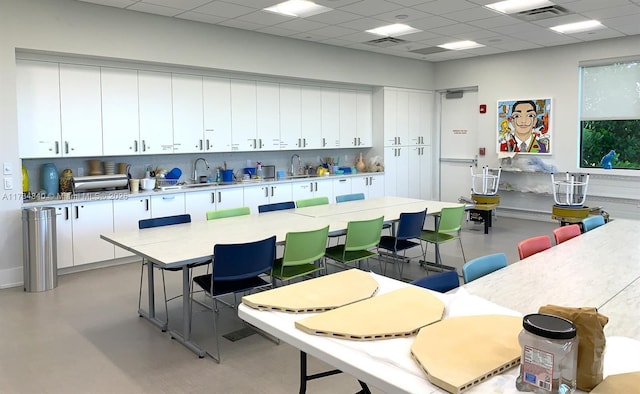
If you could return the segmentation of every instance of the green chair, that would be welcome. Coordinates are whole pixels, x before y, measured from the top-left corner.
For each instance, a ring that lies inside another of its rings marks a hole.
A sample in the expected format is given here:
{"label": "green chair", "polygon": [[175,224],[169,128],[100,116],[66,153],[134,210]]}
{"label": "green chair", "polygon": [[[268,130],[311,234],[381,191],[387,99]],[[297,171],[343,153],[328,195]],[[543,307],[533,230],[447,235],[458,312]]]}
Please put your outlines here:
{"label": "green chair", "polygon": [[461,205],[456,207],[450,207],[442,208],[439,218],[437,220],[435,230],[423,230],[420,238],[428,243],[424,250],[422,265],[426,265],[426,254],[429,242],[435,244],[435,252],[436,260],[435,264],[441,268],[445,268],[442,263],[439,246],[444,243],[458,239],[462,253],[463,261],[466,263],[463,246],[461,241],[460,234],[462,224],[465,214],[465,206]]}
{"label": "green chair", "polygon": [[362,260],[367,260],[378,253],[368,250],[377,246],[380,240],[384,216],[370,220],[356,221],[348,221],[345,243],[327,248],[325,252],[325,256],[344,265],[357,263],[359,268]]}
{"label": "green chair", "polygon": [[320,205],[324,205],[329,204],[329,200],[328,197],[324,196],[323,197],[319,197],[303,199],[299,200],[296,201],[296,207],[299,208]]}
{"label": "green chair", "polygon": [[250,207],[238,207],[236,208],[232,208],[213,211],[210,211],[206,213],[207,220],[212,220],[230,217],[248,215],[250,214]]}
{"label": "green chair", "polygon": [[275,260],[272,272],[272,278],[277,279],[283,282],[317,272],[326,271],[323,261],[328,236],[329,226],[316,230],[297,232],[290,232],[286,234],[283,257]]}

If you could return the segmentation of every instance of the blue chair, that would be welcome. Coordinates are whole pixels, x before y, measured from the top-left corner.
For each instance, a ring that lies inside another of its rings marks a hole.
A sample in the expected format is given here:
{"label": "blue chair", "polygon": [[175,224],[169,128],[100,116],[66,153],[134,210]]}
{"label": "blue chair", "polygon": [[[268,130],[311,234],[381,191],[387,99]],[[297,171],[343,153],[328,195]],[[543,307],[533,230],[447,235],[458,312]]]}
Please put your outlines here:
{"label": "blue chair", "polygon": [[336,201],[336,203],[348,202],[349,201],[363,200],[366,198],[365,197],[364,193],[356,193],[352,194],[340,195],[335,197]]}
{"label": "blue chair", "polygon": [[507,259],[505,253],[497,253],[476,258],[465,263],[462,268],[463,278],[466,284],[467,283],[507,266]]}
{"label": "blue chair", "polygon": [[[419,246],[424,254],[422,243],[419,239],[422,233],[427,212],[426,208],[424,211],[412,213],[401,213],[399,219],[395,236],[381,236],[378,246],[378,252],[381,256],[389,254],[384,252],[380,254],[380,249],[389,252],[393,262],[398,264],[400,277],[402,277],[403,266],[403,262],[407,260],[406,255],[406,250]],[[385,262],[383,274],[386,274],[386,264]],[[397,253],[402,251],[402,257]],[[418,239],[418,241],[410,241],[413,239]]]}
{"label": "blue chair", "polygon": [[589,216],[586,218],[582,220],[582,227],[584,232],[586,232],[596,228],[605,224],[604,216],[600,215],[595,215],[593,216]]}
{"label": "blue chair", "polygon": [[[216,354],[208,353],[216,362],[220,363],[220,356],[218,328],[218,320],[219,314],[217,302],[220,297],[230,294],[234,294],[234,299],[237,294],[268,287],[272,287],[272,282],[264,279],[261,275],[271,273],[275,259],[276,241],[276,235],[266,239],[252,242],[237,244],[215,244],[213,251],[213,269],[211,274],[197,276],[193,278],[193,282],[203,289],[206,295],[212,298],[213,328],[216,344]],[[191,304],[193,304],[193,286],[191,286]]]}
{"label": "blue chair", "polygon": [[411,282],[411,284],[431,290],[443,293],[459,287],[460,283],[459,278],[457,271],[452,270],[441,272],[426,276],[420,279]]}
{"label": "blue chair", "polygon": [[[146,229],[156,227],[166,226],[187,223],[191,223],[191,216],[188,214],[181,214],[183,215],[178,215],[154,218],[139,220],[138,225],[139,229]],[[168,301],[172,300],[181,296],[180,294],[169,299],[167,299],[164,271],[179,271],[183,268],[163,268],[155,266],[155,267],[161,269],[162,275],[163,289],[165,308],[165,313],[166,317],[165,324],[168,325]],[[138,308],[140,311],[141,302],[143,275],[145,266],[149,264],[146,259],[142,259],[141,271],[139,293]],[[200,266],[209,264],[211,260],[206,261],[189,265],[189,269]],[[151,262],[150,268],[152,269],[154,266]]]}
{"label": "blue chair", "polygon": [[295,202],[291,201],[275,203],[270,204],[266,204],[258,206],[258,212],[261,213],[281,210],[294,209],[295,207]]}

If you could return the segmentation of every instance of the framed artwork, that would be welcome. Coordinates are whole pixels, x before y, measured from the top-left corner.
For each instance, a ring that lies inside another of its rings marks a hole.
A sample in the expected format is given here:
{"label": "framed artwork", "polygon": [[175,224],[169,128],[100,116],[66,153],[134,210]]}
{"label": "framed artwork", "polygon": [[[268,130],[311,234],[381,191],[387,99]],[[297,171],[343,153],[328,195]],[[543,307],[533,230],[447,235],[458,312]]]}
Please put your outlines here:
{"label": "framed artwork", "polygon": [[516,152],[520,154],[551,154],[552,150],[551,107],[551,98],[541,99],[503,100],[497,102],[497,151],[502,152]]}

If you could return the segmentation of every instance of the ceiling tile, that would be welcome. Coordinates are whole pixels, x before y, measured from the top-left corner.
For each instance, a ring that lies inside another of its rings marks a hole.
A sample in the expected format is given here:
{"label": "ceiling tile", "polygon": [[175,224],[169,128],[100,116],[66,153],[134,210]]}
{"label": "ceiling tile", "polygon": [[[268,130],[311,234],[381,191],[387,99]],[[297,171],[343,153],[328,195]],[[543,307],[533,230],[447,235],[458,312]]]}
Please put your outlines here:
{"label": "ceiling tile", "polygon": [[180,14],[184,10],[169,7],[154,5],[152,4],[139,2],[127,8],[129,10],[131,10],[148,13],[165,16],[174,16]]}
{"label": "ceiling tile", "polygon": [[412,27],[417,28],[423,30],[429,30],[445,26],[449,26],[458,23],[450,19],[444,18],[437,16],[430,17],[414,21],[411,22]]}
{"label": "ceiling tile", "polygon": [[308,33],[320,36],[321,37],[332,38],[344,36],[352,34],[358,33],[358,31],[337,26],[327,26],[319,29],[308,31]]}
{"label": "ceiling tile", "polygon": [[478,20],[495,17],[495,13],[484,8],[471,8],[443,14],[442,16],[446,18],[460,22],[466,22]]}
{"label": "ceiling tile", "polygon": [[[433,16],[433,15],[417,10],[409,8],[401,8],[396,10],[375,15],[375,18],[391,23],[402,23],[409,24],[413,21]],[[402,19],[395,18],[399,15],[406,16],[406,18]]]}
{"label": "ceiling tile", "polygon": [[284,0],[223,0],[224,2],[231,3],[248,7],[258,10],[260,10],[282,2]]}
{"label": "ceiling tile", "polygon": [[521,23],[517,19],[504,15],[483,19],[467,22],[470,24],[477,27],[481,28],[490,29],[496,27],[506,26]]}
{"label": "ceiling tile", "polygon": [[137,2],[137,0],[80,0],[84,2],[91,3],[101,5],[116,7],[120,8],[124,8],[133,4]]}
{"label": "ceiling tile", "polygon": [[211,2],[211,0],[143,0],[140,2],[145,3],[178,9],[185,10],[190,10],[197,7],[201,6],[207,3]]}
{"label": "ceiling tile", "polygon": [[472,3],[464,0],[436,0],[412,6],[414,8],[429,13],[436,15],[441,15],[452,12],[476,7],[476,9],[480,9]]}
{"label": "ceiling tile", "polygon": [[247,22],[259,24],[266,26],[275,25],[295,18],[264,11],[257,11],[247,14],[243,15],[235,19]]}
{"label": "ceiling tile", "polygon": [[340,24],[358,19],[360,19],[362,16],[348,12],[343,11],[339,10],[333,10],[331,11],[311,16],[306,18],[307,20],[334,25],[335,24]]}
{"label": "ceiling tile", "polygon": [[219,23],[219,25],[235,28],[246,30],[256,30],[266,26],[258,24],[249,22],[241,21],[237,19],[230,19]]}
{"label": "ceiling tile", "polygon": [[430,31],[438,34],[445,35],[457,36],[464,33],[479,30],[477,27],[458,23],[452,25],[440,27],[439,28],[431,29]]}
{"label": "ceiling tile", "polygon": [[568,35],[570,37],[584,41],[592,41],[597,40],[614,38],[624,36],[624,34],[618,31],[611,29],[601,29],[593,31],[577,33]]}
{"label": "ceiling tile", "polygon": [[354,20],[346,24],[348,28],[355,29],[353,30],[363,31],[363,32],[367,30],[376,28],[385,25],[384,21],[372,18],[362,18],[360,19]]}
{"label": "ceiling tile", "polygon": [[298,32],[304,32],[319,29],[327,26],[326,24],[315,22],[300,18],[296,18],[276,25],[277,27],[295,31]]}
{"label": "ceiling tile", "polygon": [[228,18],[223,18],[212,15],[200,13],[189,11],[183,13],[176,16],[177,18],[189,20],[206,23],[215,24],[220,23]]}
{"label": "ceiling tile", "polygon": [[254,12],[254,9],[226,2],[216,1],[202,6],[194,9],[193,12],[203,13],[220,17],[225,18],[234,18]]}
{"label": "ceiling tile", "polygon": [[281,36],[292,36],[299,33],[298,31],[291,30],[282,28],[278,25],[276,26],[268,26],[257,29],[255,31],[263,33]]}
{"label": "ceiling tile", "polygon": [[634,15],[635,13],[637,17],[637,23],[640,24],[640,18],[637,14],[640,14],[640,6],[633,4],[629,4],[623,6],[606,8],[590,11],[582,13],[587,17],[599,20],[623,16]]}
{"label": "ceiling tile", "polygon": [[381,0],[363,0],[358,2],[350,4],[340,8],[341,10],[354,13],[365,16],[372,16],[392,11],[403,8],[402,6]]}
{"label": "ceiling tile", "polygon": [[565,4],[564,7],[574,12],[581,13],[588,11],[596,10],[630,4],[628,0],[605,0],[607,1],[599,0],[580,0]]}

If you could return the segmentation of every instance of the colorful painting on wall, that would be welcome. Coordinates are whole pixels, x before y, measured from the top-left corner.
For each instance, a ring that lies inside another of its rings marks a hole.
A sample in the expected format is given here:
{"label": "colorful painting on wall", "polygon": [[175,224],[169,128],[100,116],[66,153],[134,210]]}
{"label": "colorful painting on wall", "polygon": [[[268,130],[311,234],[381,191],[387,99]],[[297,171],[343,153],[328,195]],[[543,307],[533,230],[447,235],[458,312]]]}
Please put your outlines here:
{"label": "colorful painting on wall", "polygon": [[520,154],[551,154],[552,133],[551,128],[551,98],[545,99],[530,99],[497,101],[498,152],[516,152]]}

